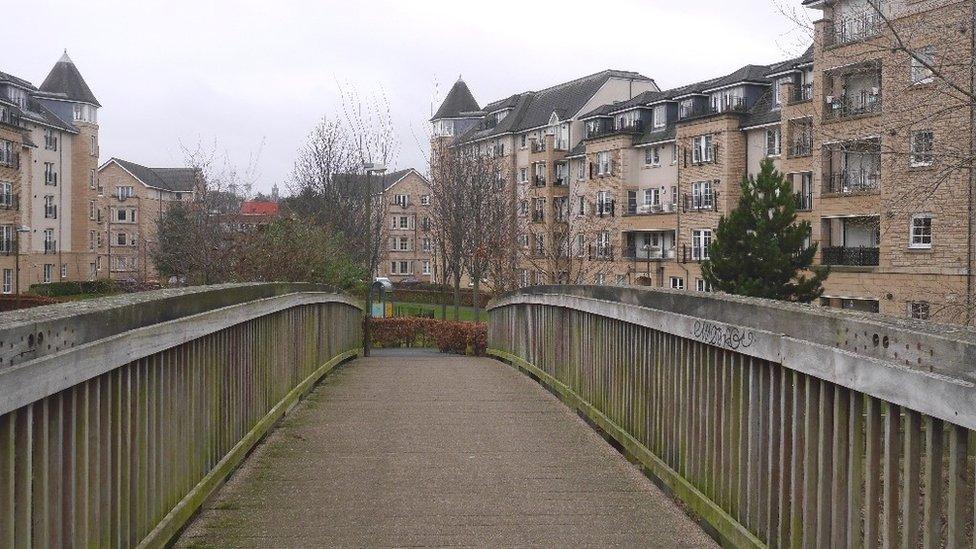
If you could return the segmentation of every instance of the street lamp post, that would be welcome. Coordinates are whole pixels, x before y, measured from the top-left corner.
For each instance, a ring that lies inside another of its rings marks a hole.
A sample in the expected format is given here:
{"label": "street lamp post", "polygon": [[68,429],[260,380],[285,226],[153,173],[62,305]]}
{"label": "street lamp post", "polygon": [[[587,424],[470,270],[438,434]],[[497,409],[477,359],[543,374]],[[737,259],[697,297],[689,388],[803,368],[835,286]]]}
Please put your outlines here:
{"label": "street lamp post", "polygon": [[363,163],[366,174],[365,211],[367,224],[366,228],[369,275],[369,284],[366,299],[366,313],[363,326],[363,353],[365,357],[370,357],[372,304],[375,271],[374,256],[378,251],[374,241],[373,231],[372,206],[373,197],[371,179],[372,173],[381,174],[386,171],[384,165],[377,163]]}

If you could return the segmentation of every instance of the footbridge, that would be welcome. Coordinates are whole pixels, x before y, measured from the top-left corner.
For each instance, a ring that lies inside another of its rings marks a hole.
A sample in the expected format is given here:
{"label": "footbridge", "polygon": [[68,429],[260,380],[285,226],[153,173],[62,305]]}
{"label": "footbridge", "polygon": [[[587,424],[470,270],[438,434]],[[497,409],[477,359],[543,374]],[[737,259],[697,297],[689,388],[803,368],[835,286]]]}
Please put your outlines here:
{"label": "footbridge", "polygon": [[421,350],[386,349],[362,359],[362,311],[356,301],[327,289],[308,285],[254,284],[163,290],[0,314],[0,547],[268,547],[482,545],[616,546],[973,547],[976,438],[976,331],[724,296],[608,287],[536,287],[497,297],[489,309],[489,358],[459,357]]}

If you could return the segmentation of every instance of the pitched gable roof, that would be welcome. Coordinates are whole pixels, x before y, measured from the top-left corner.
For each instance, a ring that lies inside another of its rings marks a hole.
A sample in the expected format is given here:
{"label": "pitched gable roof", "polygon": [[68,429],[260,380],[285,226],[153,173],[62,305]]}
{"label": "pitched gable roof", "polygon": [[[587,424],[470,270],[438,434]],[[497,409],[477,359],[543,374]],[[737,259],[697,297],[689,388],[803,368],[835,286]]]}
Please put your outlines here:
{"label": "pitched gable roof", "polygon": [[53,96],[59,96],[72,101],[87,103],[98,107],[102,107],[95,97],[75,65],[65,52],[61,59],[57,62],[40,87],[40,91]]}
{"label": "pitched gable roof", "polygon": [[198,181],[198,170],[194,168],[150,168],[128,161],[112,157],[107,164],[114,162],[127,171],[147,186],[174,192],[190,192],[196,190]]}
{"label": "pitched gable roof", "polygon": [[432,120],[447,118],[458,118],[463,113],[480,111],[480,108],[477,103],[465,82],[459,78],[448,93],[438,110],[431,119]]}

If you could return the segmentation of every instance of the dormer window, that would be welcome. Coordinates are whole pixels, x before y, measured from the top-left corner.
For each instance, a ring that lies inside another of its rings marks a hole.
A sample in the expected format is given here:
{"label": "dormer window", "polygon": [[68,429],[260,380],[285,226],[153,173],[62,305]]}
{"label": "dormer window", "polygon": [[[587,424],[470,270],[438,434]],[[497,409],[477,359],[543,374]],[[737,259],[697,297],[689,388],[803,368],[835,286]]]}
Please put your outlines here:
{"label": "dormer window", "polygon": [[774,108],[778,108],[783,103],[782,98],[782,86],[787,83],[791,81],[792,79],[788,77],[784,77],[775,80],[773,84],[773,91],[772,95],[773,99],[773,104]]}
{"label": "dormer window", "polygon": [[15,104],[24,109],[26,109],[27,105],[27,94],[24,90],[11,86],[7,86],[7,96],[10,101]]}
{"label": "dormer window", "polygon": [[633,110],[621,114],[617,116],[617,129],[634,128],[638,128],[640,124],[640,116],[638,110]]}
{"label": "dormer window", "polygon": [[587,136],[593,136],[597,135],[601,132],[602,126],[600,119],[592,119],[586,121],[586,130]]}
{"label": "dormer window", "polygon": [[97,109],[93,106],[85,104],[75,104],[73,108],[73,117],[74,121],[86,122],[94,124],[97,123]]}
{"label": "dormer window", "polygon": [[660,129],[666,127],[667,123],[667,110],[666,105],[659,105],[654,107],[653,114],[653,125],[654,129]]}

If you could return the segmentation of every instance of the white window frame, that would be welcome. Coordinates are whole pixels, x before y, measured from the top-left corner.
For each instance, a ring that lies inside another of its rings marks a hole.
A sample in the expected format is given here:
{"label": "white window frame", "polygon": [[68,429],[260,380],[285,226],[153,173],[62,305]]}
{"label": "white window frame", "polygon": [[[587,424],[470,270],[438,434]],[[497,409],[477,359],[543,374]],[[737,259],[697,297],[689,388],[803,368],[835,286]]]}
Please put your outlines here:
{"label": "white window frame", "polygon": [[612,174],[612,160],[610,151],[601,151],[597,153],[597,171],[598,175],[607,176]]}
{"label": "white window frame", "polygon": [[429,195],[422,195],[421,198],[420,202],[422,206],[429,206],[431,202],[431,196]]}
{"label": "white window frame", "polygon": [[695,261],[702,261],[710,259],[709,249],[713,238],[713,233],[711,229],[692,229],[692,259]]}
{"label": "white window frame", "polygon": [[924,213],[912,215],[909,227],[910,232],[909,237],[909,248],[914,249],[931,249],[933,238],[933,215]]}
{"label": "white window frame", "polygon": [[766,155],[770,157],[777,157],[781,155],[782,143],[782,135],[780,126],[774,126],[776,127],[768,128],[765,132],[765,141]]}
{"label": "white window frame", "polygon": [[[910,139],[910,163],[911,167],[923,167],[932,166],[934,159],[934,132],[931,130],[919,130],[912,132]],[[928,149],[919,149],[919,139],[927,134],[928,145]]]}
{"label": "white window frame", "polygon": [[0,289],[3,294],[13,294],[13,269],[6,268],[2,270],[2,289]]}
{"label": "white window frame", "polygon": [[920,320],[929,320],[931,317],[931,304],[927,301],[908,301],[908,316],[913,319]]}
{"label": "white window frame", "polygon": [[667,123],[667,109],[666,105],[659,105],[654,107],[652,116],[653,120],[653,129],[660,129],[666,127]]}
{"label": "white window frame", "polygon": [[934,80],[934,75],[933,71],[925,66],[919,59],[923,59],[928,64],[934,66],[935,46],[926,46],[915,51],[913,55],[910,54],[910,83],[914,85],[931,84]]}
{"label": "white window frame", "polygon": [[671,276],[669,282],[669,288],[677,290],[684,290],[684,279],[681,277],[675,277]]}
{"label": "white window frame", "polygon": [[712,288],[710,284],[706,280],[702,278],[696,278],[696,291],[703,292],[707,293],[712,292]]}

